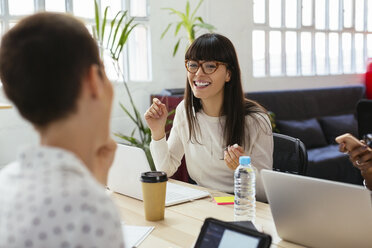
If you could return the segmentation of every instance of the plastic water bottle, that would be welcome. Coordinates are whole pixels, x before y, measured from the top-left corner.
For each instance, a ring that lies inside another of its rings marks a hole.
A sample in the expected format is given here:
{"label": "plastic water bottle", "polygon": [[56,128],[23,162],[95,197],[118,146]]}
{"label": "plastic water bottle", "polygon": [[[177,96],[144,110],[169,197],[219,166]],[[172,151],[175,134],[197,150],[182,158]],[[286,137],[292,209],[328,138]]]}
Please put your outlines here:
{"label": "plastic water bottle", "polygon": [[256,194],[255,185],[256,177],[254,169],[251,164],[251,160],[249,156],[241,156],[239,159],[239,165],[236,169],[234,175],[234,183],[235,181],[234,190],[235,197],[234,204],[234,217],[235,221],[250,221],[254,222],[255,218],[255,207],[256,203],[255,194]]}

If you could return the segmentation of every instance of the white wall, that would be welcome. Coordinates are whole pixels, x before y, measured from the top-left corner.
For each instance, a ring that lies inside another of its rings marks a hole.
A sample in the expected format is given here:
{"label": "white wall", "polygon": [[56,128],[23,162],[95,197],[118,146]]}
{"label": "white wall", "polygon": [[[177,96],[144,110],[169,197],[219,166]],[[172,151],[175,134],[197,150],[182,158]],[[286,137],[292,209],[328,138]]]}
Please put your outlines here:
{"label": "white wall", "polygon": [[[296,88],[325,87],[343,85],[358,84],[362,82],[362,77],[358,75],[345,75],[316,77],[312,76],[304,77],[292,77],[264,78],[256,79],[252,77],[251,54],[251,26],[250,22],[252,13],[250,9],[251,0],[236,0],[232,1],[220,0],[205,0],[198,13],[207,22],[216,26],[217,32],[229,37],[236,47],[240,63],[245,91],[253,91]],[[144,113],[150,103],[150,94],[159,92],[165,88],[179,88],[185,85],[184,53],[185,49],[185,44],[180,45],[178,53],[173,59],[172,55],[173,47],[177,40],[173,35],[174,30],[170,30],[163,40],[160,40],[160,35],[169,22],[177,20],[175,15],[170,16],[167,11],[161,8],[170,7],[184,11],[186,0],[149,0],[150,8],[150,23],[152,46],[152,69],[153,73],[151,82],[130,82],[129,87],[140,112]],[[38,141],[37,136],[31,127],[21,120],[14,108],[10,110],[0,110],[0,166],[14,159],[17,150],[20,145],[26,143],[34,143]],[[112,119],[112,131],[130,134],[134,127],[118,106],[119,101],[128,106],[127,98],[122,84],[115,83],[115,95]],[[193,9],[199,0],[191,0],[191,5]],[[0,92],[0,102],[5,102]]]}

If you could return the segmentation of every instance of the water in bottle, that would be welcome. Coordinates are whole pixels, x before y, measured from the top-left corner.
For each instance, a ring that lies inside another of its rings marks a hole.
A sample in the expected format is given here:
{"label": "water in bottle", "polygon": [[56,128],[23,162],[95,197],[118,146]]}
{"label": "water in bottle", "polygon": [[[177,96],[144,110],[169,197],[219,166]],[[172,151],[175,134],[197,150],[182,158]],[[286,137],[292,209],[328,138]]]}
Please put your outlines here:
{"label": "water in bottle", "polygon": [[234,187],[235,200],[234,201],[234,217],[235,221],[239,221],[248,220],[254,222],[255,218],[255,193],[255,173],[254,169],[251,164],[251,160],[249,156],[241,156],[239,159],[239,165],[236,169],[234,175],[235,184]]}

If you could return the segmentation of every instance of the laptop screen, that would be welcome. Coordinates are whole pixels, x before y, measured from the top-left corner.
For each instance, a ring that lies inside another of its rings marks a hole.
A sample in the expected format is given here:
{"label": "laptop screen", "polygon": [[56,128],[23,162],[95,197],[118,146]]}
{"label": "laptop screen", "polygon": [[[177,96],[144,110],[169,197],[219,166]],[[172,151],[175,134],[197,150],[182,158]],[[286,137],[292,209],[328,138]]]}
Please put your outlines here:
{"label": "laptop screen", "polygon": [[214,247],[223,248],[227,248],[234,247],[238,248],[242,247],[258,247],[259,242],[259,238],[250,236],[231,230],[229,230],[222,226],[217,225],[211,222],[208,226],[205,234],[200,245],[200,248],[216,248]]}
{"label": "laptop screen", "polygon": [[262,170],[261,175],[278,235],[283,239],[309,247],[372,247],[372,237],[371,233],[372,227],[372,216],[371,195],[370,191],[361,186],[327,180],[306,176],[302,176],[268,170]]}

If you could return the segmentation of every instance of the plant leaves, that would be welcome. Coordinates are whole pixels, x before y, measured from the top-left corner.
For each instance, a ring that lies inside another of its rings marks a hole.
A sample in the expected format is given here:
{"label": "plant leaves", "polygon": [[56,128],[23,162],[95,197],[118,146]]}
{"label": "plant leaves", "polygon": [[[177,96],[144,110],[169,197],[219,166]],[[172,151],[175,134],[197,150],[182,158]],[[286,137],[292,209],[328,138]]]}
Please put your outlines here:
{"label": "plant leaves", "polygon": [[149,148],[147,148],[143,147],[142,149],[144,150],[147,158],[149,162],[150,167],[152,171],[156,171],[156,168],[154,163],[153,160],[151,153]]}
{"label": "plant leaves", "polygon": [[101,34],[101,40],[103,43],[104,39],[104,35],[106,26],[107,18],[107,13],[109,8],[108,5],[105,9],[104,14],[102,26],[101,31],[102,29]]}
{"label": "plant leaves", "polygon": [[189,16],[190,8],[190,4],[189,0],[187,0],[186,7],[186,15],[187,19]]}
{"label": "plant leaves", "polygon": [[161,38],[159,39],[163,39],[165,35],[168,31],[170,27],[171,27],[173,23],[169,23],[168,25],[161,35]]}
{"label": "plant leaves", "polygon": [[175,113],[175,109],[174,109],[169,112],[168,113],[166,123],[166,125],[172,124],[173,122],[173,120],[168,118]]}
{"label": "plant leaves", "polygon": [[173,58],[176,54],[178,49],[181,39],[179,39],[174,48],[173,54]]}
{"label": "plant leaves", "polygon": [[[138,23],[130,27],[130,25],[133,22],[134,18],[132,18],[129,22],[125,24],[125,27],[122,33],[118,43],[118,47],[120,47],[119,51],[115,51],[115,55],[116,55],[118,59],[120,55],[129,36],[132,31],[138,24]],[[129,26],[130,28],[128,29]]]}
{"label": "plant leaves", "polygon": [[187,16],[183,13],[172,8],[165,8],[169,10],[174,14],[178,15],[180,19],[181,19],[185,22],[188,22],[188,20]]}
{"label": "plant leaves", "polygon": [[[187,0],[185,10],[185,14],[173,8],[161,8],[164,10],[168,10],[170,15],[175,14],[181,19],[176,25],[174,36],[177,37],[182,26],[184,27],[187,33],[187,38],[190,45],[195,39],[196,27],[203,29],[206,29],[211,32],[216,28],[209,24],[203,25],[201,24],[205,24],[204,20],[200,17],[195,17],[197,12],[204,0],[200,0],[190,16],[191,9],[189,0]],[[177,52],[179,47],[180,41],[183,37],[181,37],[177,42],[173,50],[173,58]],[[161,40],[168,31],[170,27],[173,23],[169,23],[166,28],[161,35]],[[197,24],[198,20],[200,23]]]}
{"label": "plant leaves", "polygon": [[144,125],[143,125],[142,121],[141,116],[138,111],[133,101],[133,99],[131,95],[127,84],[124,81],[124,85],[129,98],[130,102],[135,114],[136,118],[136,122],[135,122],[137,126],[141,129],[139,133],[140,133],[141,139],[142,140],[143,140],[143,136],[141,132],[142,129]]}
{"label": "plant leaves", "polygon": [[113,30],[114,30],[114,25],[116,21],[116,20],[121,13],[120,10],[115,16],[113,20],[111,21],[110,28],[109,38],[108,39],[106,48],[107,47],[108,49],[110,42],[111,38]]}
{"label": "plant leaves", "polygon": [[194,25],[205,29],[206,29],[210,31],[212,31],[216,28],[212,25],[207,23],[198,23]]}
{"label": "plant leaves", "polygon": [[145,127],[142,121],[141,116],[141,115],[135,105],[132,102],[132,106],[136,116],[137,124],[137,125],[140,130],[139,135],[140,133],[141,140],[144,141],[145,137],[144,133]]}
{"label": "plant leaves", "polygon": [[112,42],[110,50],[112,54],[116,54],[114,52],[114,47],[116,39],[117,34],[119,30],[121,24],[127,13],[127,11],[121,11],[122,15],[119,20],[117,24],[116,22],[116,26]]}
{"label": "plant leaves", "polygon": [[134,17],[132,18],[126,23],[125,22],[124,28],[120,37],[119,42],[120,45],[124,45],[124,43],[126,42],[126,38],[128,37],[127,33],[128,35],[132,29],[137,25],[139,24],[133,25],[131,28],[131,24],[134,20]]}
{"label": "plant leaves", "polygon": [[178,33],[183,23],[184,22],[179,22],[176,27],[175,32],[174,36],[175,35],[176,37]]}
{"label": "plant leaves", "polygon": [[142,141],[144,142],[145,138],[143,132],[144,128],[145,128],[141,118],[141,115],[136,107],[130,94],[130,92],[125,82],[125,86],[127,90],[128,96],[129,96],[131,105],[135,114],[135,117],[133,117],[125,106],[121,103],[120,104],[121,107],[125,112],[131,119],[136,125],[139,129],[140,132],[139,133]]}
{"label": "plant leaves", "polygon": [[134,123],[138,126],[136,120],[127,109],[120,101],[119,104],[120,106],[123,110]]}
{"label": "plant leaves", "polygon": [[140,142],[136,139],[133,137],[125,135],[121,133],[114,133],[114,135],[124,140],[129,142],[131,145],[135,145],[136,146],[140,144]]}
{"label": "plant leaves", "polygon": [[180,12],[178,11],[173,8],[161,8],[164,10],[168,10],[172,13],[173,13]]}
{"label": "plant leaves", "polygon": [[190,45],[191,43],[192,42],[195,40],[195,32],[194,27],[192,27],[190,33]]}
{"label": "plant leaves", "polygon": [[202,17],[196,17],[196,20],[198,20],[202,23],[204,23],[204,19],[203,21]]}
{"label": "plant leaves", "polygon": [[[154,163],[149,148],[149,144],[151,141],[151,130],[143,124],[142,116],[139,112],[134,103],[129,89],[120,68],[118,59],[128,39],[130,34],[138,24],[131,25],[134,18],[129,19],[129,21],[126,21],[127,11],[118,11],[116,14],[110,25],[110,31],[108,40],[105,43],[105,49],[110,50],[112,61],[118,74],[120,73],[124,80],[123,82],[130,101],[130,104],[133,109],[134,115],[129,112],[128,108],[121,103],[119,103],[121,108],[124,112],[135,125],[136,126],[131,132],[130,136],[120,133],[115,133],[113,134],[123,140],[125,144],[135,146],[145,150],[151,169],[155,169]],[[97,2],[96,0],[95,11],[96,26],[93,30],[93,33],[96,40],[102,44],[106,27],[108,8],[106,6],[103,20],[100,19],[99,8]],[[138,128],[140,140],[134,137]],[[100,28],[100,22],[102,22],[102,26]]]}
{"label": "plant leaves", "polygon": [[136,128],[134,129],[133,130],[130,136],[133,137],[135,132]]}
{"label": "plant leaves", "polygon": [[100,40],[99,42],[99,36],[98,38],[96,27],[94,27],[96,26],[92,27],[93,37],[99,44]]}
{"label": "plant leaves", "polygon": [[98,5],[97,0],[95,0],[94,5],[95,3],[95,14],[96,30],[98,39],[100,39],[100,14]]}
{"label": "plant leaves", "polygon": [[144,125],[143,125],[141,117],[141,115],[137,109],[133,101],[133,99],[131,95],[127,84],[124,81],[124,85],[126,89],[131,105],[134,112],[135,113],[137,122],[136,123],[139,128],[142,129]]}

